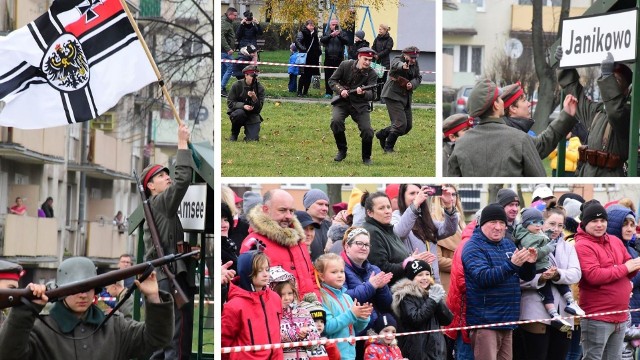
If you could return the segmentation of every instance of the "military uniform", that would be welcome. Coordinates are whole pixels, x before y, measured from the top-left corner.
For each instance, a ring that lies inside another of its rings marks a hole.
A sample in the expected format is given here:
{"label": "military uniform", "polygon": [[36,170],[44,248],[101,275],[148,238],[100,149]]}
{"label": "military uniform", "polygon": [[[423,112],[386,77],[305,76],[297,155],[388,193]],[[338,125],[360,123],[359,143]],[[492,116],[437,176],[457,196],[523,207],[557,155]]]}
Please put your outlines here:
{"label": "military uniform", "polygon": [[[265,100],[265,90],[262,84],[258,80],[255,76],[253,81],[257,83],[255,87],[253,83],[247,86],[245,79],[241,79],[232,85],[227,98],[228,114],[232,123],[231,136],[232,141],[236,140],[242,127],[244,126],[245,141],[259,141],[260,126],[263,119],[260,114]],[[256,91],[257,101],[255,101],[247,95],[249,91]],[[255,68],[255,66],[248,66],[243,69],[244,76],[250,76],[248,68]],[[249,111],[244,109],[244,105],[250,105],[254,108]]]}
{"label": "military uniform", "polygon": [[[3,280],[1,288],[17,288],[19,279],[22,275],[23,271],[22,267],[18,264],[2,260],[0,260],[0,280]],[[0,325],[1,327],[8,313],[9,309],[0,309]]]}
{"label": "military uniform", "polygon": [[[412,57],[417,56],[418,49],[411,46],[410,50],[404,49],[402,55],[397,56],[391,61],[391,65],[387,81],[384,85],[381,95],[385,102],[392,125],[379,131],[376,136],[380,141],[382,147],[385,152],[392,152],[398,137],[405,135],[412,129],[412,112],[411,108],[412,96],[413,91],[419,86],[422,80],[418,63],[410,65],[408,69],[402,69],[406,62],[405,57],[405,50],[410,51]],[[408,80],[412,85],[412,90],[407,90],[406,86],[401,86],[397,77],[402,77]]]}
{"label": "military uniform", "polygon": [[[192,176],[191,159],[191,150],[178,149],[174,176],[172,184],[161,193],[150,197],[149,202],[160,239],[160,243],[165,255],[178,253],[178,244],[184,240],[184,232],[178,214],[178,208],[190,184]],[[175,332],[170,347],[165,350],[164,354],[166,358],[179,359],[190,357],[193,326],[193,301],[195,290],[195,265],[193,259],[188,258],[179,260],[168,266],[175,275],[177,282],[188,297],[190,301],[180,309],[175,308]],[[157,255],[151,236],[147,222],[144,222],[145,261],[156,259]],[[161,290],[171,293],[170,281],[162,270],[157,272],[158,285]],[[144,188],[153,176],[149,177],[145,173],[157,173],[156,165],[148,167],[142,174]],[[164,355],[160,351],[160,359]],[[181,358],[178,354],[182,354]]]}
{"label": "military uniform", "polygon": [[598,85],[604,102],[593,102],[585,95],[583,86],[579,83],[579,75],[575,69],[563,69],[558,71],[558,81],[567,94],[572,94],[579,100],[575,118],[588,130],[587,146],[591,150],[596,150],[619,156],[619,164],[614,168],[601,167],[585,162],[578,171],[578,176],[585,177],[605,177],[624,176],[624,163],[628,159],[629,145],[630,107],[627,103],[626,98],[620,89],[614,75],[598,79]]}
{"label": "military uniform", "polygon": [[448,161],[453,151],[455,143],[454,141],[450,140],[449,136],[453,135],[457,138],[461,137],[460,131],[467,130],[473,127],[474,121],[466,114],[455,114],[446,118],[443,122],[442,129],[443,127],[443,148],[442,171],[443,176],[448,175]]}
{"label": "military uniform", "polygon": [[[347,149],[347,142],[345,132],[345,121],[347,116],[350,116],[358,125],[362,142],[362,158],[365,163],[370,160],[374,132],[371,126],[369,110],[369,101],[373,101],[375,89],[368,89],[361,95],[352,92],[345,100],[344,98],[333,106],[332,115],[331,126],[339,153],[343,153],[346,157]],[[377,76],[374,70],[370,68],[362,69],[357,69],[358,60],[346,60],[341,63],[329,80],[329,85],[339,96],[343,89],[355,89],[362,86],[375,85],[377,80]]]}

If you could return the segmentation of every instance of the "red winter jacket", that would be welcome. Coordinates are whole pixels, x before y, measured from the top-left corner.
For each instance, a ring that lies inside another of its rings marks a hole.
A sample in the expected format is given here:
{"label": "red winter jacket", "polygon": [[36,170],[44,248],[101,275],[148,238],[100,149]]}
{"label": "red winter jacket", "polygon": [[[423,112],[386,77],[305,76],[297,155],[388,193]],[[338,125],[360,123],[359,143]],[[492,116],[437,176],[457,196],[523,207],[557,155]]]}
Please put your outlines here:
{"label": "red winter jacket", "polygon": [[[463,249],[469,238],[464,238],[454,252],[451,269],[449,291],[446,300],[447,306],[454,315],[452,322],[442,328],[452,328],[463,327],[467,325],[466,318],[466,287],[463,263],[461,258]],[[454,340],[457,338],[459,330],[446,330],[445,335]],[[462,330],[463,341],[466,343],[471,343],[468,330]]]}
{"label": "red winter jacket", "polygon": [[242,253],[251,250],[252,239],[257,239],[263,242],[266,246],[264,252],[270,259],[269,267],[280,266],[295,277],[300,299],[307,293],[312,292],[316,293],[318,299],[322,299],[315,278],[314,268],[312,263],[307,245],[302,241],[305,237],[302,227],[297,219],[293,217],[291,227],[287,228],[282,228],[266,214],[262,211],[261,207],[257,206],[252,209],[247,217],[250,223],[249,235],[245,239],[242,244],[240,251]]}
{"label": "red winter jacket", "polygon": [[471,237],[477,225],[477,219],[476,221],[475,219],[470,222],[467,225],[463,230],[461,235],[461,239],[462,241],[467,240]]}
{"label": "red winter jacket", "polygon": [[[624,263],[632,258],[631,257],[620,239],[612,235],[606,234],[599,239],[585,232],[581,225],[575,235],[575,249],[579,260],[582,273],[582,277],[579,283],[580,297],[580,307],[588,314],[611,311],[627,310],[629,306],[630,296],[632,289],[631,280],[637,272],[629,273]],[[620,313],[588,318],[610,323],[624,323],[627,319],[628,313]]]}
{"label": "red winter jacket", "polygon": [[[228,301],[223,307],[221,323],[222,334],[221,341],[221,347],[273,344],[281,343],[280,330],[280,321],[282,313],[281,299],[278,294],[268,288],[262,291],[250,292],[233,283],[239,280],[237,278],[229,284]],[[271,349],[273,350],[252,351],[224,354],[222,358],[226,360],[283,360],[283,349]]]}

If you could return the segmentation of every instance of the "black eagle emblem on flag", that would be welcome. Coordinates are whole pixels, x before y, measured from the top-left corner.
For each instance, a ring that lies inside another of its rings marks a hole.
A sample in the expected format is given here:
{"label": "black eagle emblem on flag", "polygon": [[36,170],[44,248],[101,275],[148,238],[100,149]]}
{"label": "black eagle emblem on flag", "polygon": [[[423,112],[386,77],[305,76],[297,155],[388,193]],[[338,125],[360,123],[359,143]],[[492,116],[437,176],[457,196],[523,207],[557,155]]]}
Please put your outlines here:
{"label": "black eagle emblem on flag", "polygon": [[62,42],[58,42],[53,46],[53,51],[47,52],[48,56],[43,63],[43,71],[45,72],[50,83],[58,89],[75,90],[84,86],[89,81],[89,67],[85,56],[81,46],[77,39],[71,38]]}

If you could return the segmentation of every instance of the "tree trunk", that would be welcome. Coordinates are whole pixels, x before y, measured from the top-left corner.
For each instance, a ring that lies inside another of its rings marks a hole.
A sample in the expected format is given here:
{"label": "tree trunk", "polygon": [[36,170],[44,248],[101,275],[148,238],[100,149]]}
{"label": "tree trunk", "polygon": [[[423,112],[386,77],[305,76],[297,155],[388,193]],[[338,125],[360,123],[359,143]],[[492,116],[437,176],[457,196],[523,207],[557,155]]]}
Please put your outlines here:
{"label": "tree trunk", "polygon": [[342,188],[342,184],[327,184],[327,194],[330,200],[329,212],[330,216],[336,215],[333,212],[331,205],[337,203],[342,202],[342,194],[341,192]]}
{"label": "tree trunk", "polygon": [[488,187],[488,203],[495,203],[496,201],[498,191],[503,188],[504,184],[489,184]]}

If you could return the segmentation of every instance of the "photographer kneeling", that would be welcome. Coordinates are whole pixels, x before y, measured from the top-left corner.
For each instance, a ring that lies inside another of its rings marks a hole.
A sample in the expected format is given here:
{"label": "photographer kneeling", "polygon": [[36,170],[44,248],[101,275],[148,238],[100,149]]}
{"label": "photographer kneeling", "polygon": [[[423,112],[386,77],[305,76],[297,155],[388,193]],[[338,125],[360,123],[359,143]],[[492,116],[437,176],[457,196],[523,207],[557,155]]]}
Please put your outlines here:
{"label": "photographer kneeling", "polygon": [[244,77],[232,85],[227,98],[228,112],[232,125],[230,141],[237,141],[241,128],[244,126],[245,141],[259,141],[260,124],[263,120],[260,114],[264,103],[265,95],[264,87],[259,83],[257,79],[259,72],[258,67],[254,65],[248,65],[242,71]]}

